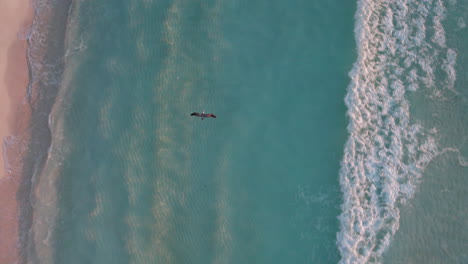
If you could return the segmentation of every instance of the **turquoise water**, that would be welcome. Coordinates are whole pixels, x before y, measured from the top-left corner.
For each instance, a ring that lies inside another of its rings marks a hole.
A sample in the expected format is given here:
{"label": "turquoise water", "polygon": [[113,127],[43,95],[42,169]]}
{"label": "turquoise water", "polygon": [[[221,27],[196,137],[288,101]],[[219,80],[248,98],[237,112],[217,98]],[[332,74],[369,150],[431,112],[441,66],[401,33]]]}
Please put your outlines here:
{"label": "turquoise water", "polygon": [[[67,34],[55,36],[65,40],[65,51],[57,56],[63,61],[63,73],[57,71],[58,89],[48,121],[52,137],[44,169],[34,176],[35,192],[31,201],[34,213],[28,245],[29,259],[38,263],[419,263],[463,263],[468,233],[457,231],[466,229],[466,180],[468,150],[466,113],[468,95],[465,88],[466,25],[467,6],[464,2],[431,0],[411,1],[301,1],[125,1],[83,0],[54,8],[52,2],[40,1],[36,8],[66,15]],[[218,118],[201,120],[188,115],[193,111],[214,113]],[[431,203],[433,197],[440,197],[441,203]]]}
{"label": "turquoise water", "polygon": [[[275,263],[338,262],[339,254],[335,245],[340,201],[337,173],[346,136],[346,119],[343,99],[348,81],[347,74],[355,58],[352,29],[353,3],[343,7],[339,1],[317,4],[300,1],[229,2],[184,1],[136,2],[80,1],[71,10],[72,35],[68,41],[69,50],[63,88],[53,113],[55,145],[51,152],[61,156],[56,185],[58,210],[51,240],[53,259],[56,263]],[[193,111],[213,112],[219,117],[215,120],[201,120],[188,116]],[[343,21],[333,21],[338,15]]]}

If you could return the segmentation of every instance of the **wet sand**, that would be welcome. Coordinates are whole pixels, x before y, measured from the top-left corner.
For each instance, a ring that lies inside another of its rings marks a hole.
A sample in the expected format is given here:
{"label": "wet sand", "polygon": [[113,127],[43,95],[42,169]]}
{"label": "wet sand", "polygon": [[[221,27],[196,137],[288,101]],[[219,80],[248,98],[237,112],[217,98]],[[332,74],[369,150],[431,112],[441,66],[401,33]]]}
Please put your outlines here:
{"label": "wet sand", "polygon": [[29,80],[29,74],[26,53],[27,43],[25,39],[33,17],[33,12],[31,0],[2,0],[0,4],[0,136],[2,140],[2,152],[0,163],[0,264],[7,263],[17,263],[19,252],[17,247],[18,243],[18,207],[17,192],[21,181],[22,155],[24,153],[28,136],[27,128],[30,120],[30,111],[25,99],[27,87]]}

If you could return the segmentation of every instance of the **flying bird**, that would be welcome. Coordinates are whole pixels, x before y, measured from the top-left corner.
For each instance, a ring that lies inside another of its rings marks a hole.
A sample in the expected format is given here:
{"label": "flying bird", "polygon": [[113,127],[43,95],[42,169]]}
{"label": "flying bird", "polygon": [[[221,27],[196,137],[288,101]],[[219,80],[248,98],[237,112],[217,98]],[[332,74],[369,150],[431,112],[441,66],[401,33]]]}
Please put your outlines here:
{"label": "flying bird", "polygon": [[213,117],[211,118],[216,118],[216,115],[210,113],[206,114],[204,112],[200,113],[196,112],[191,113],[191,116],[194,116],[201,117],[202,121],[204,118]]}

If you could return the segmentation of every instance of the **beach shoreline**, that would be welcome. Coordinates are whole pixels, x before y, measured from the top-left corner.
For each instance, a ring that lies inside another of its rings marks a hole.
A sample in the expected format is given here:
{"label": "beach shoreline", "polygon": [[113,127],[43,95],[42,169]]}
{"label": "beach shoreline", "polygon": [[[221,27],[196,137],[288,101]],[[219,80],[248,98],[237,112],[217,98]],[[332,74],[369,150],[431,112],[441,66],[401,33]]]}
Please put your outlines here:
{"label": "beach shoreline", "polygon": [[0,136],[2,140],[2,154],[0,162],[0,206],[1,210],[0,219],[0,263],[17,263],[19,255],[18,243],[19,239],[19,203],[17,199],[17,193],[19,189],[22,177],[22,159],[25,149],[25,143],[29,134],[28,129],[30,118],[30,110],[26,102],[27,88],[29,81],[29,72],[27,56],[27,42],[26,37],[31,26],[34,14],[31,0],[8,0],[0,2]]}

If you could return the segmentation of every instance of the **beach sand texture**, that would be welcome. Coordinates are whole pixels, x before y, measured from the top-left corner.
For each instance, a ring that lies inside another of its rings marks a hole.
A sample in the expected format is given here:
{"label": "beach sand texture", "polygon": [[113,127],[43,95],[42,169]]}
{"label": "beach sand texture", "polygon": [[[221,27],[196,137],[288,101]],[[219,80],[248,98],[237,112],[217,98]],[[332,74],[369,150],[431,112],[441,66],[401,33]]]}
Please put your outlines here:
{"label": "beach sand texture", "polygon": [[[21,179],[21,154],[23,150],[20,138],[28,137],[26,128],[29,121],[29,111],[24,101],[28,83],[28,69],[26,53],[27,45],[26,37],[33,18],[32,4],[30,0],[1,0],[0,5],[0,136],[2,140],[2,152],[0,163],[0,264],[7,263],[17,263],[18,251],[18,208],[17,193]],[[4,162],[7,156],[8,162]]]}

